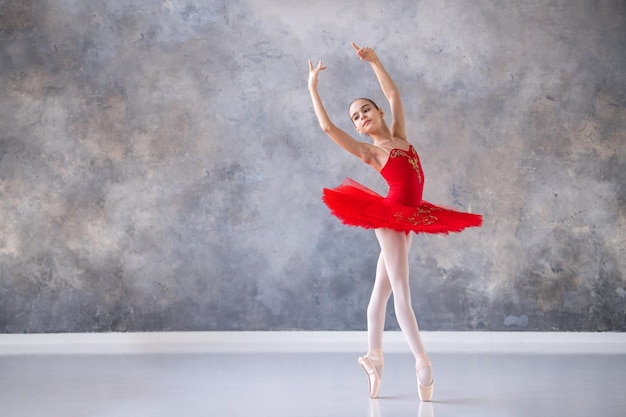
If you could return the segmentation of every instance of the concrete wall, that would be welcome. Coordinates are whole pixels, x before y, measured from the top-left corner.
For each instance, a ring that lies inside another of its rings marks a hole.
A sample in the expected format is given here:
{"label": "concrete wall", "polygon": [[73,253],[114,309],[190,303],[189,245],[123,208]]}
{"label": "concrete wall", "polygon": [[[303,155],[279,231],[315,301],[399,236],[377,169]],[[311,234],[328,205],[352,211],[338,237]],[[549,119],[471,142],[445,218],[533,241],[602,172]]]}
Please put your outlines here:
{"label": "concrete wall", "polygon": [[[316,124],[306,86],[307,59],[324,60],[329,69],[321,75],[320,90],[335,121],[352,132],[346,109],[350,99],[367,95],[384,104],[371,69],[354,56],[350,41],[376,48],[403,93],[409,136],[421,155],[427,178],[426,200],[484,214],[484,227],[449,236],[415,236],[411,256],[411,279],[415,310],[423,330],[519,330],[626,331],[626,161],[626,2],[618,0],[481,0],[297,1],[289,0],[122,0],[114,2],[67,0],[6,0],[0,6],[0,333],[196,330],[362,330],[378,249],[373,232],[341,226],[320,201],[321,190],[349,176],[384,193],[384,184],[375,172],[328,140]],[[398,328],[391,310],[387,328]]]}

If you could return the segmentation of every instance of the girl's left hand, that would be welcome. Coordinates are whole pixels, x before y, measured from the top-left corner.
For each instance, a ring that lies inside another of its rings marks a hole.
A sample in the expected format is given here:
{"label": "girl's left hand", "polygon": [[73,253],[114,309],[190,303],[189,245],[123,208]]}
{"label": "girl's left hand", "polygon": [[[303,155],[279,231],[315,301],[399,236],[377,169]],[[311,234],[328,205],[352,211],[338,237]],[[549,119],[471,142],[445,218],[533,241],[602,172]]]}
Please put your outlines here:
{"label": "girl's left hand", "polygon": [[371,62],[378,58],[374,50],[368,47],[359,47],[355,44],[357,43],[352,42],[352,46],[355,50],[360,59],[363,61]]}

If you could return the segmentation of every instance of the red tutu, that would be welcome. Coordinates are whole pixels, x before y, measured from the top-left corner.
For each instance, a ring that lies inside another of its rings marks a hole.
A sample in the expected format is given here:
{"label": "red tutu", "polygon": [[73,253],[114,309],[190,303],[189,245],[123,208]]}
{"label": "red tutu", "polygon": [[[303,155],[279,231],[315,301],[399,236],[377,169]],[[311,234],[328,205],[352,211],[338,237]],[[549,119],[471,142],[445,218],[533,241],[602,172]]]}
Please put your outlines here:
{"label": "red tutu", "polygon": [[435,234],[447,234],[451,232],[459,232],[466,228],[482,226],[482,215],[461,212],[438,206],[422,200],[418,206],[408,206],[396,203],[348,177],[341,185],[332,189],[324,188],[322,199],[334,215],[340,219],[345,225],[362,227],[367,229],[384,228],[408,232]]}

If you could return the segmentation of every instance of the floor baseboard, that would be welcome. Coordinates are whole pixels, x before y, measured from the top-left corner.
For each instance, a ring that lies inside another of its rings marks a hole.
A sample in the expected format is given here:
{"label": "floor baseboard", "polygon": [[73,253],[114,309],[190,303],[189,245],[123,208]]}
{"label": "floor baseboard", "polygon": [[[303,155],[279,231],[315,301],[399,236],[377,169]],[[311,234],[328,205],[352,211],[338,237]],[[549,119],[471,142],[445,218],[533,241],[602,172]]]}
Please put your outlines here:
{"label": "floor baseboard", "polygon": [[[0,334],[0,355],[92,354],[132,354],[262,352],[364,352],[367,347],[367,337],[364,331],[345,332],[337,331],[245,331],[217,332],[152,332],[130,333],[72,333],[50,334]],[[429,353],[444,352],[508,353],[626,354],[626,333],[601,332],[449,332],[422,331],[421,335]],[[386,352],[409,352],[408,347],[402,334],[397,331],[387,331],[384,335],[384,348]]]}

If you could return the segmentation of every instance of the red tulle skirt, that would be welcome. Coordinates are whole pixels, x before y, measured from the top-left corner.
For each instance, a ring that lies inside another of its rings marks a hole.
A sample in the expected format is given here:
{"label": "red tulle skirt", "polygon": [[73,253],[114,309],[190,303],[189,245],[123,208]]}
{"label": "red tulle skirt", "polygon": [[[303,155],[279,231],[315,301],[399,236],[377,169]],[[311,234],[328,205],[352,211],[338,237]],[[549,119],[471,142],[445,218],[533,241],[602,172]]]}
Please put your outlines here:
{"label": "red tulle skirt", "polygon": [[341,185],[332,189],[324,188],[322,200],[329,208],[332,214],[339,218],[344,224],[369,229],[386,228],[398,231],[434,234],[447,234],[451,232],[459,232],[468,227],[479,227],[482,223],[482,215],[466,213],[435,205],[425,201],[415,207],[406,206],[392,202],[374,191],[348,178]]}

